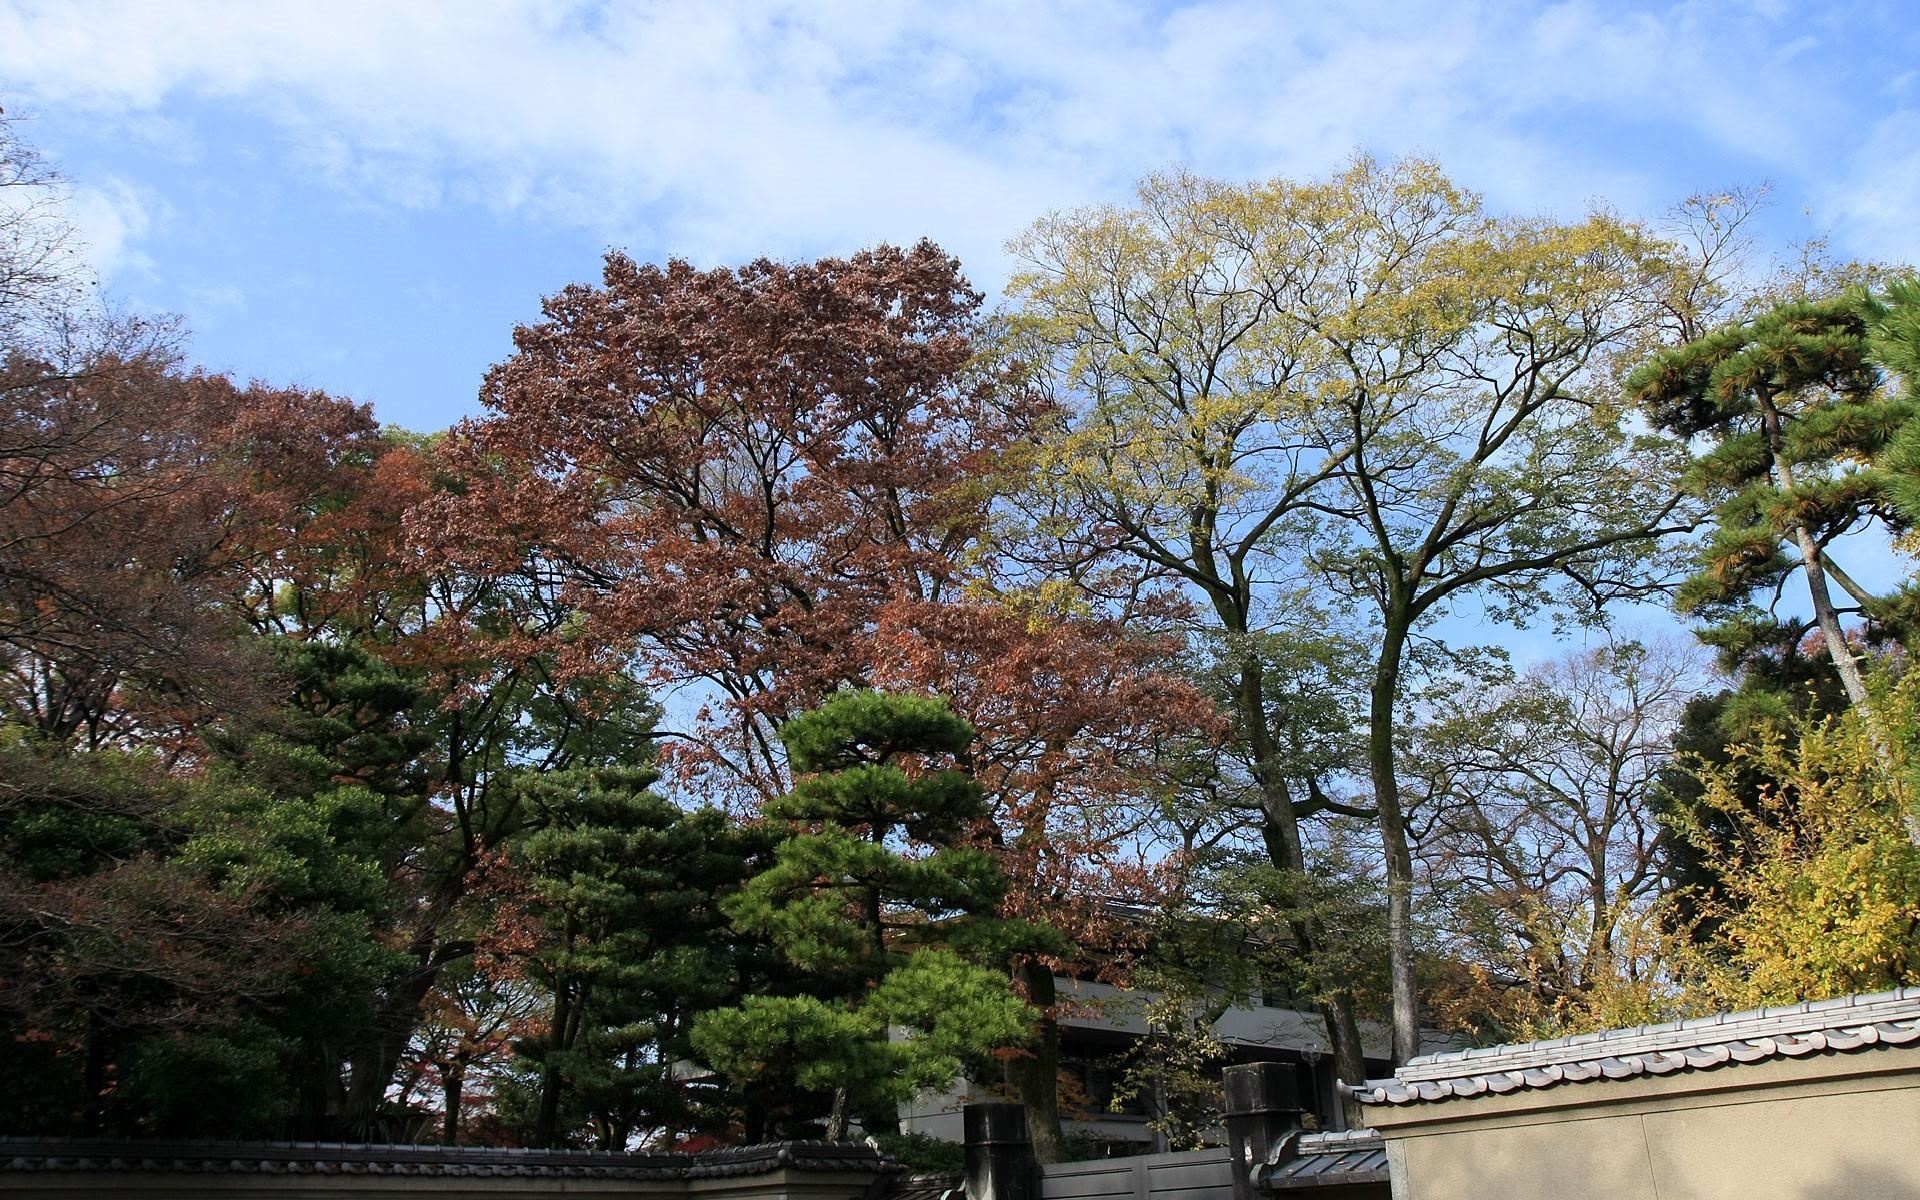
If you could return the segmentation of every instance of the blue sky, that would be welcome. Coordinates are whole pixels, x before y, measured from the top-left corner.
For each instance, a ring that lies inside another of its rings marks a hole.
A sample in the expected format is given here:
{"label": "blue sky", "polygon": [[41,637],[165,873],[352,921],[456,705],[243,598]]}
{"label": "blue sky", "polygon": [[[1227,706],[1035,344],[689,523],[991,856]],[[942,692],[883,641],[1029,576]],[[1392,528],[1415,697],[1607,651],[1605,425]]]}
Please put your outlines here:
{"label": "blue sky", "polygon": [[1476,4],[1472,3],[910,4],[566,4],[477,0],[245,4],[0,0],[0,100],[68,177],[94,264],[124,303],[185,314],[199,362],[241,376],[314,386],[373,402],[383,420],[431,430],[472,411],[480,377],[545,292],[594,275],[604,248],[709,262],[805,257],[927,235],[954,251],[989,292],[1005,276],[1004,241],[1046,210],[1121,197],[1141,173],[1176,164],[1223,177],[1324,174],[1353,152],[1433,154],[1499,209],[1574,213],[1596,200],[1649,217],[1691,192],[1770,179],[1776,190],[1765,233],[1777,245],[1825,233],[1843,254],[1920,261],[1920,227],[1908,215],[1920,178],[1920,12],[1907,3]]}

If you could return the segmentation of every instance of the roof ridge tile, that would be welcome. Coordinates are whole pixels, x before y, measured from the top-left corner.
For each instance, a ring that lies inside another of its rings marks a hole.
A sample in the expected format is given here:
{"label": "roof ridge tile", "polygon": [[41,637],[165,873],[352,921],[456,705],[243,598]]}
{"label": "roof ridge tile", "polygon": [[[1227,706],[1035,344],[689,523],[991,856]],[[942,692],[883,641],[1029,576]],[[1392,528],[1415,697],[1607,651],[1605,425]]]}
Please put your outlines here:
{"label": "roof ridge tile", "polygon": [[1878,1045],[1920,1044],[1920,986],[1878,993],[1775,1006],[1537,1041],[1423,1055],[1409,1060],[1390,1080],[1375,1080],[1343,1089],[1364,1103],[1402,1103],[1551,1086],[1561,1083],[1712,1067],[1827,1052],[1846,1052]]}

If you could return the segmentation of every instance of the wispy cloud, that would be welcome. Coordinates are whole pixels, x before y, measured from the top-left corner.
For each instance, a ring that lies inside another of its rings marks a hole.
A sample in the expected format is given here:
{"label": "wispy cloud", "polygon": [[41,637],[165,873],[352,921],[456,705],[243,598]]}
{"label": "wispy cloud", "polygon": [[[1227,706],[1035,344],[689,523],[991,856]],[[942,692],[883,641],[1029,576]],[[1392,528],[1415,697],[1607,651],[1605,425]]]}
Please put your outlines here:
{"label": "wispy cloud", "polygon": [[1847,167],[1819,191],[1852,244],[1870,248],[1876,256],[1906,263],[1920,263],[1920,110],[1908,109],[1894,112],[1873,125],[1870,134],[1850,157]]}
{"label": "wispy cloud", "polygon": [[112,176],[70,192],[63,211],[77,232],[81,258],[97,279],[123,279],[150,274],[154,263],[138,243],[153,225],[158,202],[129,183]]}
{"label": "wispy cloud", "polygon": [[[1389,0],[1339,5],[1211,0],[1168,6],[1017,2],[951,3],[555,4],[476,0],[340,0],[324,5],[214,5],[114,0],[91,4],[0,1],[0,75],[41,105],[83,106],[105,114],[155,114],[176,97],[236,103],[271,115],[301,171],[363,202],[421,209],[456,201],[711,260],[773,250],[794,255],[930,233],[993,273],[1001,241],[1041,211],[1114,195],[1143,170],[1177,161],[1217,174],[1320,173],[1354,149],[1433,152],[1499,203],[1531,209],[1576,207],[1602,194],[1630,207],[1673,199],[1670,164],[1657,163],[1660,139],[1704,145],[1762,174],[1815,177],[1845,145],[1853,90],[1816,64],[1839,26],[1774,6],[1454,3]],[[1912,182],[1911,125],[1877,131],[1855,168],[1871,187]],[[1902,240],[1878,202],[1832,203],[1846,231],[1872,253]]]}

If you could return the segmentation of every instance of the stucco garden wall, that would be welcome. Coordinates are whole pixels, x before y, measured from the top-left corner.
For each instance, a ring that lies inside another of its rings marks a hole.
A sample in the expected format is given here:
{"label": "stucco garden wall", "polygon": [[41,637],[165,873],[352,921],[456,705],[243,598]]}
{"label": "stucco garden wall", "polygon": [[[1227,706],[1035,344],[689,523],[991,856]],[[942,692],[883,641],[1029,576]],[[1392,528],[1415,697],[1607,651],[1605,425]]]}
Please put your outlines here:
{"label": "stucco garden wall", "polygon": [[1869,1200],[1920,1196],[1920,1047],[1890,1046],[1868,1051],[1756,1063],[1714,1071],[1566,1084],[1546,1089],[1369,1109],[1372,1124],[1386,1136],[1395,1200],[1642,1200]]}

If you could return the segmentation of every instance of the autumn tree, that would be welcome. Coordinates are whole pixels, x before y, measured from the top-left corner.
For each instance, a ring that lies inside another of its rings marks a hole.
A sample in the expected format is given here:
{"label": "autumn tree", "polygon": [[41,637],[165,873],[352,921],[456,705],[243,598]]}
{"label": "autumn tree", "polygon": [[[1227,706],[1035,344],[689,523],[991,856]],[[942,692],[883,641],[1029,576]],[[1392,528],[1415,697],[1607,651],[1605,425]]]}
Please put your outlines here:
{"label": "autumn tree", "polygon": [[[844,685],[879,685],[947,693],[979,733],[974,749],[1011,879],[1008,916],[1035,911],[1097,942],[1112,924],[1085,891],[1136,893],[1147,873],[1120,853],[1151,790],[1139,773],[1160,742],[1209,723],[1195,692],[1155,667],[1167,646],[1128,634],[1123,615],[1063,606],[997,579],[991,565],[1004,546],[991,529],[995,479],[1021,456],[1041,402],[1004,373],[977,364],[978,299],[949,257],[925,244],[794,266],[764,262],[712,271],[610,258],[601,286],[570,288],[548,302],[544,321],[519,332],[516,355],[491,374],[484,396],[490,414],[456,434],[449,453],[468,482],[411,517],[418,544],[461,575],[544,596],[581,617],[549,640],[563,674],[587,663],[633,665],[663,697],[676,698],[690,721],[664,733],[663,764],[673,785],[699,783],[751,805],[781,795],[790,780],[775,726]],[[1046,1143],[1056,1084],[1043,1035],[1031,1066],[1017,1067]],[[1021,971],[1043,1006],[1053,975],[1033,962]]]}
{"label": "autumn tree", "polygon": [[[1837,715],[1801,717],[1791,731],[1774,730],[1732,749],[1727,764],[1689,760],[1701,786],[1699,804],[1676,815],[1675,827],[1704,857],[1720,887],[1694,898],[1693,911],[1707,923],[1700,938],[1681,947],[1673,965],[1699,999],[1695,1007],[1727,1009],[1912,986],[1920,976],[1920,853],[1909,836],[1910,802],[1899,782],[1911,775],[1915,683],[1912,676],[1879,690],[1872,723],[1859,705]],[[1719,820],[1709,827],[1697,818],[1710,812]]]}
{"label": "autumn tree", "polygon": [[1157,815],[1167,803],[1166,768],[1189,743],[1208,743],[1219,734],[1219,716],[1206,694],[1169,669],[1178,647],[1067,602],[1056,588],[1051,596],[1015,590],[964,602],[901,604],[888,609],[872,639],[873,679],[882,688],[943,695],[975,731],[965,759],[987,805],[987,848],[1009,883],[1000,914],[1048,924],[1064,935],[1058,953],[1021,957],[1013,967],[1021,992],[1040,1014],[1031,1044],[1003,1059],[1006,1083],[1028,1108],[1030,1132],[1039,1161],[1054,1162],[1064,1152],[1060,1120],[1060,1000],[1055,973],[1064,971],[1123,984],[1145,930],[1115,907],[1116,900],[1156,904],[1176,885],[1171,858],[1149,859],[1144,848],[1158,844]]}
{"label": "autumn tree", "polygon": [[131,689],[148,693],[151,708],[202,705],[246,676],[235,626],[217,604],[220,573],[228,564],[223,527],[234,496],[224,477],[232,419],[249,397],[226,381],[183,373],[164,357],[92,360],[69,367],[14,353],[0,353],[0,655],[4,655],[8,715],[54,737],[98,745],[111,737]]}
{"label": "autumn tree", "polygon": [[1361,607],[1366,657],[1365,807],[1377,815],[1390,880],[1396,1057],[1418,1052],[1411,844],[1396,768],[1396,729],[1412,644],[1436,618],[1472,602],[1496,619],[1521,619],[1561,596],[1588,613],[1611,597],[1643,593],[1659,581],[1661,539],[1686,527],[1673,445],[1634,435],[1605,387],[1612,356],[1651,337],[1672,312],[1676,249],[1607,214],[1568,224],[1494,216],[1425,161],[1383,166],[1362,158],[1326,182],[1231,186],[1179,175],[1147,179],[1135,208],[1080,211],[1043,220],[1015,248],[1031,267],[1010,286],[1016,304],[1014,352],[1038,357],[1071,416],[1055,444],[1061,529],[1083,528],[1070,562],[1101,552],[1129,556],[1146,575],[1188,589],[1216,621],[1239,671],[1236,713],[1286,868],[1300,868],[1299,822],[1327,808],[1282,761],[1274,723],[1289,701],[1268,688],[1254,642],[1285,627],[1287,599],[1313,583]]}
{"label": "autumn tree", "polygon": [[1436,700],[1408,739],[1406,775],[1422,802],[1421,853],[1445,918],[1444,953],[1475,971],[1479,986],[1452,998],[1466,1021],[1491,1021],[1495,1035],[1519,1040],[1582,1018],[1621,975],[1644,974],[1658,963],[1655,907],[1663,885],[1665,832],[1656,804],[1685,712],[1709,680],[1699,654],[1678,643],[1612,640],[1538,665],[1503,687]]}
{"label": "autumn tree", "polygon": [[346,1087],[340,1123],[361,1137],[381,1134],[387,1097],[424,1012],[446,1008],[432,994],[445,971],[456,982],[470,971],[479,936],[490,927],[494,897],[476,894],[473,884],[506,845],[548,819],[522,785],[544,772],[649,759],[653,752],[652,709],[644,693],[624,677],[589,676],[561,679],[547,635],[570,616],[545,587],[516,574],[481,576],[437,566],[410,546],[403,520],[416,504],[466,484],[434,442],[346,422],[304,421],[269,403],[253,409],[241,481],[253,502],[228,522],[233,570],[224,577],[221,606],[274,652],[281,703],[259,715],[282,736],[319,748],[380,796],[381,863],[395,892],[408,898],[389,934],[405,959],[379,986],[377,1012],[353,1044],[344,1048]]}
{"label": "autumn tree", "polygon": [[[534,985],[518,979],[497,980],[473,966],[445,971],[429,997],[394,1086],[402,1102],[430,1116],[407,1140],[417,1142],[431,1140],[427,1130],[437,1124],[440,1143],[454,1145],[472,1138],[471,1130],[495,1130],[494,1100],[503,1081],[511,1080],[515,1042],[536,1034],[543,1001]],[[437,1121],[430,1119],[437,1106]]]}
{"label": "autumn tree", "polygon": [[939,600],[954,588],[957,555],[979,528],[987,499],[980,486],[999,452],[1020,436],[1029,412],[1018,396],[969,371],[978,300],[951,258],[927,243],[790,266],[769,261],[702,272],[679,260],[660,268],[609,255],[602,286],[573,286],[546,301],[543,320],[515,332],[516,354],[489,374],[482,396],[490,415],[459,430],[455,453],[472,466],[465,494],[426,505],[416,520],[421,536],[449,561],[490,573],[523,568],[553,585],[583,622],[561,655],[568,669],[631,661],[658,691],[689,688],[710,702],[702,719],[669,749],[679,762],[760,797],[780,793],[787,777],[774,727],[840,686],[866,680],[858,649],[884,607],[897,599]]}
{"label": "autumn tree", "polygon": [[[1257,285],[1258,259],[1236,234],[1237,206],[1230,190],[1185,175],[1147,180],[1137,210],[1103,209],[1056,216],[1040,223],[1014,246],[1029,267],[1008,288],[1017,305],[1006,351],[1042,367],[1037,376],[1063,414],[1054,456],[1040,461],[1022,524],[1039,535],[1034,557],[1098,597],[1122,603],[1145,588],[1169,585],[1196,593],[1202,630],[1217,628],[1231,680],[1235,733],[1257,784],[1260,818],[1278,867],[1299,873],[1307,862],[1301,822],[1324,807],[1281,754],[1289,699],[1273,690],[1261,646],[1287,627],[1285,606],[1274,601],[1299,581],[1297,566],[1273,551],[1285,523],[1304,515],[1310,494],[1330,477],[1333,465],[1291,428],[1280,401],[1297,352],[1281,329],[1272,299]],[[1328,1026],[1347,1079],[1365,1076],[1351,999],[1335,993],[1325,1006]],[[1311,953],[1317,932],[1303,925],[1295,940]],[[1114,554],[1130,561],[1131,569],[1106,566]]]}
{"label": "autumn tree", "polygon": [[748,996],[736,1007],[703,1013],[695,1024],[694,1043],[709,1061],[743,1086],[773,1070],[790,1071],[799,1085],[833,1094],[826,1136],[843,1140],[853,1118],[882,1130],[894,1124],[897,1105],[919,1089],[949,1085],[967,1064],[1025,1040],[1034,1015],[1012,990],[1003,965],[1018,955],[1058,950],[1050,929],[997,914],[1008,883],[985,851],[962,844],[970,825],[986,815],[982,794],[968,773],[954,764],[973,742],[973,731],[940,699],[849,691],[784,724],[780,735],[799,779],[793,791],[766,806],[766,818],[788,823],[791,832],[775,851],[774,862],[727,905],[739,929],[766,936],[811,981],[810,994]]}

